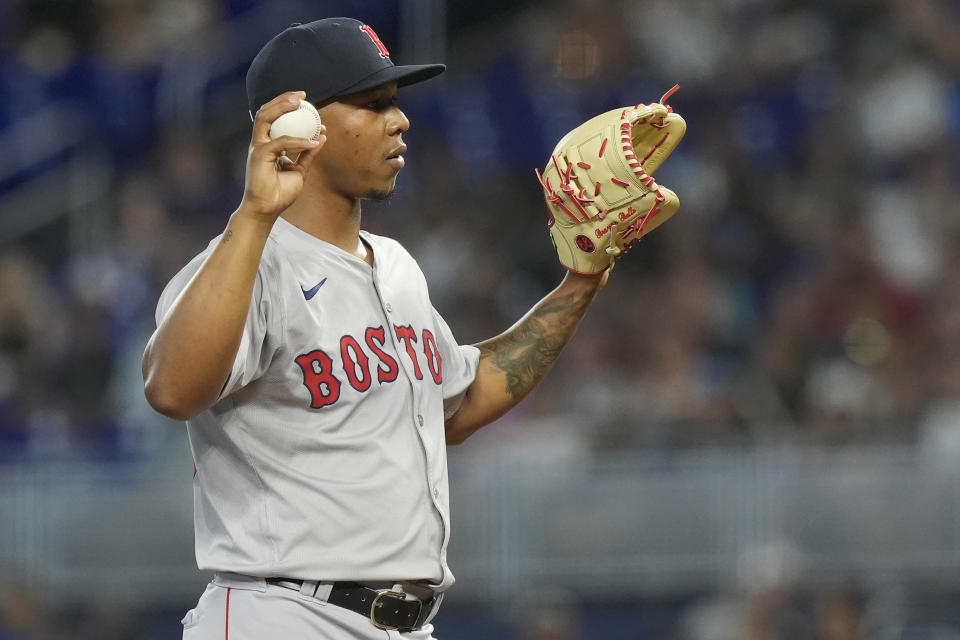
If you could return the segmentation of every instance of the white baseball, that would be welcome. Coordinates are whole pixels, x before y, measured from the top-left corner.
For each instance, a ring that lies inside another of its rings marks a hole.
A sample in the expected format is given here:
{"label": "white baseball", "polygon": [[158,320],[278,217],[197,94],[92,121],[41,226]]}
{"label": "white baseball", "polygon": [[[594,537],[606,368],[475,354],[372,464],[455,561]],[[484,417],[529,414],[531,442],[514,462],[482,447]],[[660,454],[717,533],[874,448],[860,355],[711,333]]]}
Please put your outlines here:
{"label": "white baseball", "polygon": [[321,119],[314,105],[302,99],[297,110],[284,113],[272,123],[269,133],[270,138],[274,139],[285,135],[299,138],[318,139],[321,133]]}

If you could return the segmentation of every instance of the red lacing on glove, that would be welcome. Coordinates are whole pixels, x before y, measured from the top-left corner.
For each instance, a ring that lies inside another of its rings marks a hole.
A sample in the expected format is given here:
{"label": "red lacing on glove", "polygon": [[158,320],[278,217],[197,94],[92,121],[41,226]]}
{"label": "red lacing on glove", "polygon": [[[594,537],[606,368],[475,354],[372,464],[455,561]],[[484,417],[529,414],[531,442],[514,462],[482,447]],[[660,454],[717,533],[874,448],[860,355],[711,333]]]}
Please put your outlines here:
{"label": "red lacing on glove", "polygon": [[[548,201],[562,209],[574,222],[579,223],[589,221],[590,215],[583,205],[593,204],[594,200],[586,196],[586,188],[581,188],[578,192],[571,184],[571,180],[577,176],[572,173],[573,164],[568,162],[565,170],[561,169],[557,156],[550,156],[561,182],[560,191],[567,195],[570,201],[583,216],[582,220],[566,206],[563,197],[554,190],[549,178],[543,178],[538,169],[534,168],[536,175],[545,192]],[[591,167],[587,164],[580,161],[579,165],[585,168]]]}
{"label": "red lacing on glove", "polygon": [[676,92],[680,88],[680,84],[676,84],[663,95],[659,101],[660,104],[667,108],[668,112],[673,112],[673,108],[666,104],[666,100]]}
{"label": "red lacing on glove", "polygon": [[[664,144],[670,135],[668,131],[648,153],[637,166],[631,162],[635,174],[650,190],[656,194],[656,200],[653,206],[647,214],[626,227],[621,233],[622,238],[634,232],[639,237],[650,220],[659,213],[660,206],[666,199],[652,177],[647,175],[642,166],[658,148]],[[627,136],[632,133],[632,128],[625,123],[621,126],[625,143],[630,141],[630,152],[625,154],[628,160],[635,159],[631,139]],[[665,107],[670,114],[674,111],[666,102],[681,86],[676,84],[662,96],[659,103]],[[659,129],[667,126],[662,117],[658,123],[649,122],[649,125]]]}
{"label": "red lacing on glove", "polygon": [[[632,140],[632,125],[628,122],[621,123],[621,140],[625,158],[632,168],[635,175],[646,187],[652,191],[657,191],[659,188],[652,177],[645,172],[642,166],[642,162],[637,160],[634,150]],[[621,186],[626,186],[627,183],[620,181]]]}
{"label": "red lacing on glove", "polygon": [[[635,175],[656,197],[656,201],[648,213],[623,229],[620,233],[622,238],[633,232],[640,236],[648,222],[659,212],[660,205],[666,200],[654,178],[645,173],[643,166],[656,150],[665,143],[669,136],[669,131],[659,140],[641,161],[636,158],[632,140],[632,128],[638,124],[647,124],[656,128],[664,128],[668,125],[661,116],[659,122],[648,122],[649,116],[632,123],[626,121],[621,124],[621,140],[624,156]],[[572,178],[577,178],[572,172],[573,164],[568,162],[565,170],[561,170],[556,156],[550,156],[561,181],[560,190],[566,195],[584,217],[583,221],[565,205],[563,197],[554,190],[549,178],[545,179],[535,167],[535,173],[546,194],[548,201],[562,209],[574,222],[579,223],[589,220],[589,214],[582,205],[595,203],[586,194],[586,188],[581,188],[578,193],[570,184]],[[670,114],[674,111],[666,102],[681,86],[676,84],[662,96],[659,102]],[[608,138],[603,138],[597,157],[602,158],[606,149]],[[624,188],[628,187],[629,183],[613,176],[611,182]],[[601,191],[601,182],[596,182],[593,195],[598,196]],[[578,166],[585,169],[590,169],[591,165],[579,160]],[[604,219],[607,209],[598,213],[597,219]],[[621,120],[626,120],[626,109],[621,114]],[[553,217],[551,213],[550,223],[552,227]],[[634,107],[638,109],[643,105],[638,104]]]}
{"label": "red lacing on glove", "polygon": [[[568,209],[565,205],[562,197],[555,192],[550,182],[549,178],[544,179],[536,167],[535,172],[538,179],[543,188],[549,202],[556,205],[569,215],[577,223],[581,222],[579,218]],[[551,226],[554,220],[551,212],[550,220],[547,226]]]}
{"label": "red lacing on glove", "polygon": [[660,206],[666,200],[665,196],[658,190],[656,193],[656,200],[653,206],[648,213],[641,218],[639,218],[620,232],[621,237],[625,237],[632,232],[636,233],[639,238],[648,222],[659,213]]}

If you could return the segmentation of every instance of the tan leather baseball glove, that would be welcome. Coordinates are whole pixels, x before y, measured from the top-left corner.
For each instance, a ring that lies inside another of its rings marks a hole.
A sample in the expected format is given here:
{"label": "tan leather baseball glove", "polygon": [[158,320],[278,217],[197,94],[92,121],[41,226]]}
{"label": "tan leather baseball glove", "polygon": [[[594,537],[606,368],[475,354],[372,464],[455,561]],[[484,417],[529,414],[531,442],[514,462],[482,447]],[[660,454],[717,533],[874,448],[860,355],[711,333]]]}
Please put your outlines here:
{"label": "tan leather baseball glove", "polygon": [[550,214],[548,222],[551,238],[564,267],[579,274],[598,274],[613,266],[616,260],[644,236],[670,218],[680,206],[677,194],[653,181],[652,174],[672,152],[685,134],[687,123],[664,102],[680,87],[676,85],[656,103],[614,109],[591,119],[566,134],[556,146],[542,174],[537,171]]}

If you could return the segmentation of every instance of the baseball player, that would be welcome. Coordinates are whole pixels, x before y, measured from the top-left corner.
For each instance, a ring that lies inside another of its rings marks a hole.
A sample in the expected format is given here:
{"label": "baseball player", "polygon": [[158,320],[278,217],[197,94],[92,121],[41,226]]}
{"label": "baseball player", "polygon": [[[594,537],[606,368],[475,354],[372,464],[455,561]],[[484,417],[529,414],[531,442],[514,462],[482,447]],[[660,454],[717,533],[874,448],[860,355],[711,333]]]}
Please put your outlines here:
{"label": "baseball player", "polygon": [[[373,28],[348,18],[331,18],[289,27],[265,45],[247,72],[248,103],[254,117],[243,198],[222,232],[167,285],[157,306],[157,327],[142,356],[146,396],[156,411],[186,422],[194,463],[195,537],[198,566],[215,574],[196,606],[183,618],[185,640],[432,638],[432,620],[454,578],[447,563],[450,523],[445,445],[460,442],[519,402],[547,372],[606,278],[569,272],[561,284],[504,334],[474,346],[460,345],[431,303],[425,279],[414,259],[396,241],[361,230],[361,200],[389,195],[406,160],[403,135],[411,125],[396,103],[397,89],[442,73],[444,65],[395,66]],[[272,121],[297,107],[302,98],[316,104],[325,128],[318,140],[268,136]]]}

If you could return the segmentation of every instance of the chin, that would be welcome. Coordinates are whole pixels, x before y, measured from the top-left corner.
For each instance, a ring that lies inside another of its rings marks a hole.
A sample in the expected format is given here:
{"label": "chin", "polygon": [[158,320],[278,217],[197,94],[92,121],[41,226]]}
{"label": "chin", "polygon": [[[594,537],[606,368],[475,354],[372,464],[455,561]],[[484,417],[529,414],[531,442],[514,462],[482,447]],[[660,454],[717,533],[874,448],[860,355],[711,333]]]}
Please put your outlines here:
{"label": "chin", "polygon": [[379,201],[381,201],[389,199],[395,191],[396,185],[395,181],[388,184],[390,185],[383,189],[372,188],[364,198]]}

